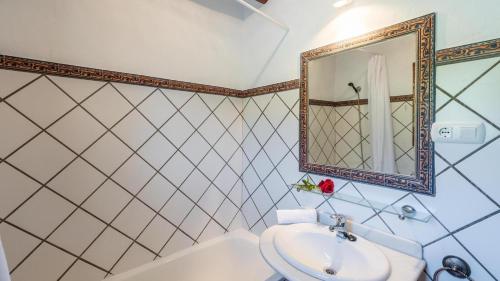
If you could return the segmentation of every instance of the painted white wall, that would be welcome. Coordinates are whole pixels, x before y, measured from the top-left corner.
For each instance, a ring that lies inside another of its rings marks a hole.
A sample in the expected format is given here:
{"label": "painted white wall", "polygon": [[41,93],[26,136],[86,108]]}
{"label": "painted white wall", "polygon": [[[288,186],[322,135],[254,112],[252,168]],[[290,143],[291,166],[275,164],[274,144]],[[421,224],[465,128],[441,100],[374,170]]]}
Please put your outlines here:
{"label": "painted white wall", "polygon": [[290,32],[285,36],[283,31],[278,28],[271,26],[256,15],[249,16],[245,21],[245,28],[254,32],[247,32],[250,44],[255,44],[251,54],[252,60],[244,71],[246,77],[257,77],[252,83],[256,86],[299,78],[299,54],[304,51],[358,35],[433,12],[437,12],[436,39],[436,48],[441,49],[500,37],[500,16],[500,6],[498,0],[483,0],[479,1],[461,0],[419,0],[356,0],[352,5],[338,9],[332,7],[333,0],[317,0],[313,1],[293,0],[273,0],[261,8],[265,12],[282,21],[290,27]]}
{"label": "painted white wall", "polygon": [[[221,0],[216,2],[208,0],[70,0],[0,0],[0,53],[4,54],[125,72],[142,74],[166,78],[238,88],[245,86],[246,77],[237,74],[242,65],[238,58],[245,52],[240,49],[245,35],[241,32],[245,10],[232,0]],[[217,3],[222,1],[224,5]]]}

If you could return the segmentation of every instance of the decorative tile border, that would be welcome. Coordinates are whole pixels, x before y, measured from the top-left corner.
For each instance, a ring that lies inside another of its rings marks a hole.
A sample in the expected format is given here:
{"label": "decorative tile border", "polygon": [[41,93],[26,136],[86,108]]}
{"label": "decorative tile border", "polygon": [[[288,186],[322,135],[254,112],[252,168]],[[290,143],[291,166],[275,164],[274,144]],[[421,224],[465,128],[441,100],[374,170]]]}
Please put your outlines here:
{"label": "decorative tile border", "polygon": [[442,65],[456,63],[472,60],[497,56],[500,56],[500,38],[496,39],[474,43],[445,49],[438,51],[436,55],[436,65]]}
{"label": "decorative tile border", "polygon": [[294,89],[298,89],[300,85],[300,83],[299,79],[294,79],[296,80],[292,80],[284,82],[273,84],[255,88],[245,90],[244,93],[244,97],[248,97],[266,94],[286,91]]}
{"label": "decorative tile border", "polygon": [[82,79],[95,80],[109,82],[117,82],[138,85],[156,87],[184,91],[212,94],[239,97],[243,96],[244,91],[228,88],[188,82],[153,77],[149,76],[119,72],[84,67],[43,61],[25,58],[1,55],[0,58],[0,69],[5,69],[30,72],[38,73],[42,74],[68,77]]}
{"label": "decorative tile border", "polygon": [[[310,99],[309,100],[309,105],[328,106],[336,107],[347,106],[365,105],[368,104],[368,99],[353,100],[339,101],[337,102],[324,100]],[[391,96],[390,98],[390,102],[396,102],[413,101],[414,98],[413,95],[402,95],[398,96]]]}
{"label": "decorative tile border", "polygon": [[112,71],[85,67],[44,61],[32,59],[4,55],[0,55],[0,69],[4,69],[29,72],[42,74],[108,82],[115,82],[154,87],[184,91],[220,95],[238,97],[247,97],[285,91],[299,88],[299,80],[297,79],[245,90],[239,90],[230,88],[208,85],[154,77],[143,75]]}
{"label": "decorative tile border", "polygon": [[[397,24],[351,39],[346,40],[307,51],[301,54],[300,75],[300,92],[299,151],[299,171],[338,177],[373,184],[383,184],[384,186],[427,194],[434,194],[434,153],[433,144],[430,138],[430,127],[434,119],[434,100],[435,60],[435,47],[434,43],[435,27],[435,14],[431,14]],[[334,167],[319,165],[308,162],[308,133],[307,129],[308,121],[308,64],[310,60],[329,55],[342,51],[402,36],[411,33],[416,33],[418,46],[417,71],[419,79],[416,89],[416,101],[417,123],[415,129],[419,137],[416,143],[416,178],[402,175],[392,175],[355,169]]]}

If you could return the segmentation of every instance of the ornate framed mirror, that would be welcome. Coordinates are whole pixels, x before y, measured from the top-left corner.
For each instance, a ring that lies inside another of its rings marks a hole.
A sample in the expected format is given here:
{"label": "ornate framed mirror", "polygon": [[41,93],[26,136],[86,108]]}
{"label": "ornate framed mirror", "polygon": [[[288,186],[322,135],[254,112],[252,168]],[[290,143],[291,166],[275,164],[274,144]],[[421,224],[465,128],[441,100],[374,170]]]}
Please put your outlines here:
{"label": "ornate framed mirror", "polygon": [[300,108],[300,171],[330,176],[427,194],[434,194],[434,163],[433,144],[430,138],[431,126],[434,118],[435,50],[434,41],[435,15],[431,14],[394,25],[357,37],[301,53]]}

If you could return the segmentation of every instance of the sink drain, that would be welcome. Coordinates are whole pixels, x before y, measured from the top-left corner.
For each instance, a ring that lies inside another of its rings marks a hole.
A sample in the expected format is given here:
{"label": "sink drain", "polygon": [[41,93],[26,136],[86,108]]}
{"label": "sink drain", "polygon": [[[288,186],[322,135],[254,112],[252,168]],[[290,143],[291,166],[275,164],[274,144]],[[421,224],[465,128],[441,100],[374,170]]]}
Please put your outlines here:
{"label": "sink drain", "polygon": [[336,274],[335,270],[334,270],[330,268],[326,268],[324,269],[325,273],[327,273],[329,275],[334,275]]}

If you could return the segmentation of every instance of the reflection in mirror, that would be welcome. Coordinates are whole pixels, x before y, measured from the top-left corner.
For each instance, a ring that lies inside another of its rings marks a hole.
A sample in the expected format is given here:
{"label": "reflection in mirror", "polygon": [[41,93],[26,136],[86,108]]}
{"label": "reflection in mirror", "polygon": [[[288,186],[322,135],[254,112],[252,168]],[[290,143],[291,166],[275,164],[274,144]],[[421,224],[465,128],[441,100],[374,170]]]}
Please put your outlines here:
{"label": "reflection in mirror", "polygon": [[415,135],[415,114],[414,105],[416,73],[415,66],[417,59],[417,37],[415,32],[396,38],[320,57],[308,62],[308,92],[309,96],[308,113],[308,162],[323,165],[372,171],[388,174],[400,174],[414,176],[416,172]]}

